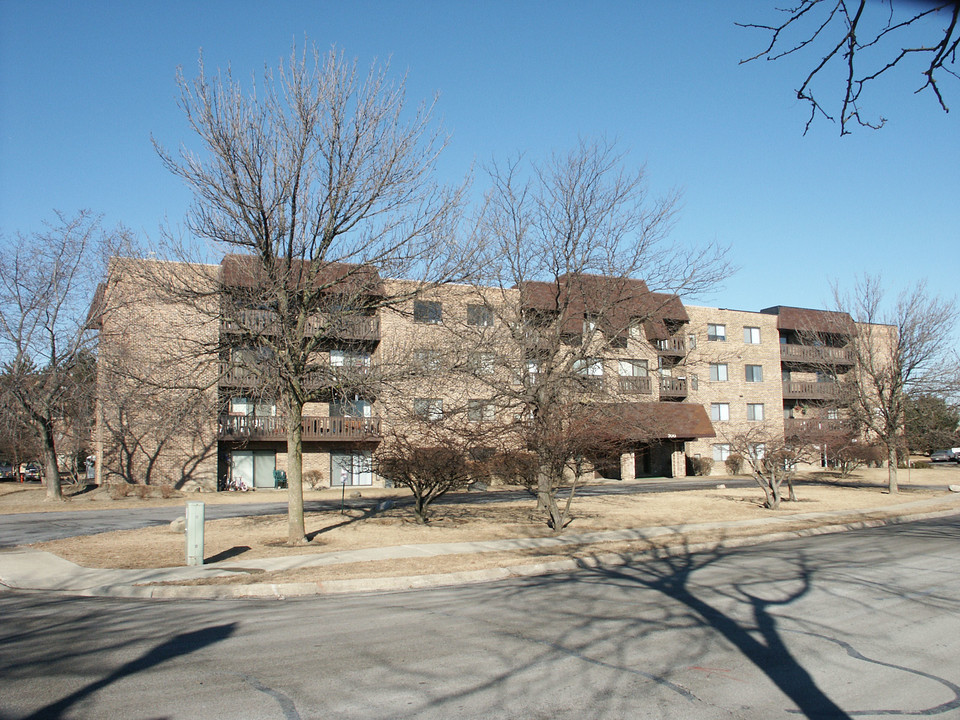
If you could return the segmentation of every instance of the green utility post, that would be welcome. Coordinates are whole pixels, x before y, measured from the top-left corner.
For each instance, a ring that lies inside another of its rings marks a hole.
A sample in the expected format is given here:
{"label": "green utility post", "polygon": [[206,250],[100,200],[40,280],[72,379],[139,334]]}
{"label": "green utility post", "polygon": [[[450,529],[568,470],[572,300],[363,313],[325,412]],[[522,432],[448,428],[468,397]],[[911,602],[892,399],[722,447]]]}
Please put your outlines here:
{"label": "green utility post", "polygon": [[191,566],[198,566],[204,564],[204,502],[187,502],[185,518],[186,542],[186,565]]}

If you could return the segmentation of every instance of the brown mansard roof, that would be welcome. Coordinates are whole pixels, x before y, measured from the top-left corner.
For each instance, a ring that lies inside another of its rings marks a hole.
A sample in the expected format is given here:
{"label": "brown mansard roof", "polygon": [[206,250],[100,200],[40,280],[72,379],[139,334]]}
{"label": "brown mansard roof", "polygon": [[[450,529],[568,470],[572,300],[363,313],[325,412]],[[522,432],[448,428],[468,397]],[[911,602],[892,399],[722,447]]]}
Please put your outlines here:
{"label": "brown mansard roof", "polygon": [[669,337],[665,322],[689,322],[689,318],[678,296],[651,292],[643,280],[588,274],[562,275],[556,282],[529,281],[519,285],[523,307],[552,313],[563,307],[566,311],[565,326],[571,332],[580,332],[584,316],[591,314],[602,314],[608,331],[623,332],[634,317],[646,319],[645,327],[649,338]]}
{"label": "brown mansard roof", "polygon": [[687,440],[717,436],[704,407],[700,404],[672,402],[625,402],[599,404],[588,411],[594,419],[597,434],[617,441],[638,442],[649,442],[659,440]]}
{"label": "brown mansard roof", "polygon": [[766,314],[773,314],[778,316],[778,329],[829,334],[848,335],[855,335],[855,324],[849,313],[784,306],[773,306],[759,311]]}
{"label": "brown mansard roof", "polygon": [[[324,265],[317,274],[313,283],[319,287],[327,287],[328,292],[346,294],[383,295],[382,281],[376,268],[369,265],[330,262]],[[221,264],[221,281],[226,287],[256,288],[261,278],[262,267],[258,258],[247,255],[226,255]],[[294,285],[301,274],[307,274],[309,269],[304,261],[296,260],[292,263],[290,283]]]}

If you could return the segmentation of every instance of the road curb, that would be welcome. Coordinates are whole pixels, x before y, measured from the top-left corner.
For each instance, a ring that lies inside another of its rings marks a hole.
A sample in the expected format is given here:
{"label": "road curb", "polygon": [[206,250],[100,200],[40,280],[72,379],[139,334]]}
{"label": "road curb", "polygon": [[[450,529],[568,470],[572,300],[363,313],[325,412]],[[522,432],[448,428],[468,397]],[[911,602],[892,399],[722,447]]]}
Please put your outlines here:
{"label": "road curb", "polygon": [[492,582],[523,577],[532,577],[574,571],[579,569],[623,566],[639,561],[751,546],[797,538],[815,536],[951,516],[960,514],[960,507],[948,509],[824,524],[819,526],[722,539],[714,542],[687,543],[685,534],[678,533],[669,545],[631,553],[599,553],[585,557],[538,563],[527,563],[473,571],[376,578],[363,578],[293,583],[259,583],[235,585],[139,585],[90,588],[81,592],[64,592],[73,595],[167,600],[182,599],[283,599],[308,596],[392,592]]}

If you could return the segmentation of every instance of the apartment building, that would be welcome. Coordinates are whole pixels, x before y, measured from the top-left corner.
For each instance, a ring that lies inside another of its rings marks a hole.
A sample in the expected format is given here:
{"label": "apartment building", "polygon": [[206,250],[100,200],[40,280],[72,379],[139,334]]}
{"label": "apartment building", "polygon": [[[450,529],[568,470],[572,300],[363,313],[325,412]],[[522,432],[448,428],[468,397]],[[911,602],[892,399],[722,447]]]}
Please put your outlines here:
{"label": "apartment building", "polygon": [[[373,452],[399,434],[413,437],[422,421],[448,421],[466,426],[495,428],[523,420],[524,397],[565,361],[578,381],[569,402],[598,413],[598,431],[617,439],[616,451],[590,458],[593,472],[606,477],[685,476],[694,457],[712,457],[720,467],[730,450],[728,438],[751,427],[781,436],[799,423],[833,419],[826,376],[816,370],[825,358],[845,368],[849,355],[842,347],[853,325],[845,315],[777,306],[758,312],[686,306],[678,298],[649,292],[642,281],[586,276],[561,278],[559,283],[534,282],[508,289],[452,285],[423,288],[409,281],[381,278],[371,271],[363,292],[396,299],[308,327],[318,340],[315,360],[324,372],[303,379],[313,390],[313,400],[302,408],[303,472],[313,485],[381,485],[372,462]],[[271,311],[253,306],[224,309],[215,288],[243,286],[248,258],[229,256],[219,265],[170,264],[153,261],[114,260],[101,295],[99,393],[95,436],[98,482],[197,483],[211,490],[237,478],[256,488],[273,488],[287,465],[287,425],[283,409],[264,383],[262,349],[248,338],[271,334]],[[554,313],[558,296],[566,299],[561,318]],[[210,286],[210,294],[195,293],[197,286]],[[194,292],[178,294],[177,283]]]}

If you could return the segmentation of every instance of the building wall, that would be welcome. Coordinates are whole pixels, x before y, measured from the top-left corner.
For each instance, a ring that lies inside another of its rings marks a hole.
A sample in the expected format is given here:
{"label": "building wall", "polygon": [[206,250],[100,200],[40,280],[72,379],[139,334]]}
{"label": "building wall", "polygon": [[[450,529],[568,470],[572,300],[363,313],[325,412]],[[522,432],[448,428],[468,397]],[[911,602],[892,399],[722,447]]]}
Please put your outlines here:
{"label": "building wall", "polygon": [[[714,446],[733,443],[746,433],[755,434],[760,442],[763,436],[783,438],[784,425],[779,340],[776,317],[755,312],[692,306],[686,308],[691,320],[689,332],[696,336],[696,347],[688,354],[687,363],[689,371],[697,376],[697,390],[691,391],[688,401],[703,404],[709,413],[713,403],[726,403],[729,407],[729,420],[712,420],[717,436],[687,443],[687,455],[716,459],[713,470],[714,474],[724,474],[726,470],[719,454],[714,453]],[[723,325],[726,331],[726,341],[708,340],[708,324]],[[762,369],[762,382],[746,382],[746,365],[759,365]],[[710,364],[726,365],[727,381],[710,380]],[[763,404],[763,421],[748,420],[748,404]],[[744,327],[759,328],[759,345],[745,342]]]}

